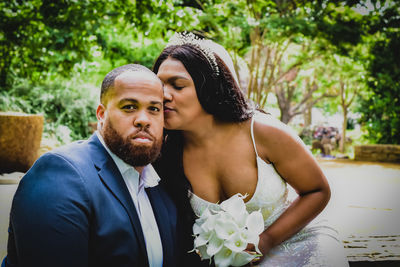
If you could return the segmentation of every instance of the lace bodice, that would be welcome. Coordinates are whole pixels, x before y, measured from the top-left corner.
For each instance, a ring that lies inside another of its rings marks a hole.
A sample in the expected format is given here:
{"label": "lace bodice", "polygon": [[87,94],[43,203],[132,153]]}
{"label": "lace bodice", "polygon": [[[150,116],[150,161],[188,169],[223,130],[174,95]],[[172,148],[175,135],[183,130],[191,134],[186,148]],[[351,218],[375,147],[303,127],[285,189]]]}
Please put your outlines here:
{"label": "lace bodice", "polygon": [[[283,211],[287,206],[287,193],[288,191],[286,183],[271,164],[269,164],[259,157],[256,148],[253,129],[254,125],[254,115],[251,124],[251,134],[253,145],[254,146],[258,171],[258,179],[255,191],[251,199],[246,202],[246,207],[249,213],[256,210],[261,210],[266,226],[270,225]],[[197,216],[200,216],[207,206],[213,206],[217,209],[219,208],[219,204],[209,202],[197,196],[193,192],[189,191],[189,197],[192,208]]]}

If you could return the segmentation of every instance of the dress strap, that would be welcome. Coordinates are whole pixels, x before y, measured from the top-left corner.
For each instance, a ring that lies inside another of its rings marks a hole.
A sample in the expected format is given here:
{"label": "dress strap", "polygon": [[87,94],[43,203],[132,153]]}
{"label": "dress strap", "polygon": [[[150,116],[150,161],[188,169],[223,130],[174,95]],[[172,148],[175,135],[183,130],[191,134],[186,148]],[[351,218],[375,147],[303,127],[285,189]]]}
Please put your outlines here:
{"label": "dress strap", "polygon": [[257,149],[256,147],[254,135],[254,129],[253,131],[254,126],[254,122],[255,114],[253,114],[251,122],[251,135],[254,148],[257,158],[258,156]]}

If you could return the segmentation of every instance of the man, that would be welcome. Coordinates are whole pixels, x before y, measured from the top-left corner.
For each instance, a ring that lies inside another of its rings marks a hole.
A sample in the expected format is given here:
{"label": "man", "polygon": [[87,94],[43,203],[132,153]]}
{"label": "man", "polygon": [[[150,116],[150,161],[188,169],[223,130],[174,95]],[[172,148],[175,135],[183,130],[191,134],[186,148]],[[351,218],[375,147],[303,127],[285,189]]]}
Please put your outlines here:
{"label": "man", "polygon": [[41,156],[23,178],[15,195],[11,209],[8,248],[8,255],[4,260],[2,266],[50,266],[55,267],[106,266],[110,267],[129,266],[177,266],[176,215],[175,206],[158,184],[159,178],[150,163],[158,157],[162,142],[163,120],[163,89],[160,81],[155,74],[143,66],[130,64],[114,69],[104,79],[101,90],[100,104],[97,109],[98,131],[89,140],[76,142]]}

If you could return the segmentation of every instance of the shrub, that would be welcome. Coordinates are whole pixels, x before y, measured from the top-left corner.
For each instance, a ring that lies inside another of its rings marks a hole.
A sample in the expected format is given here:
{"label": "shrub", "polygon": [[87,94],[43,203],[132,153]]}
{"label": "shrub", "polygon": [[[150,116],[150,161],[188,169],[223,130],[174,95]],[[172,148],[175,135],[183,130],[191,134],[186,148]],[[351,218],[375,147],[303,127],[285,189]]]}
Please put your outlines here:
{"label": "shrub", "polygon": [[[85,88],[74,84],[69,84],[66,82],[54,81],[38,85],[33,85],[25,81],[15,86],[8,91],[0,93],[0,110],[7,111],[13,111],[37,114],[43,114],[45,118],[44,133],[48,135],[56,136],[63,144],[69,141],[65,133],[67,132],[63,126],[69,127],[71,140],[83,139],[88,137],[92,133],[88,122],[96,121],[95,108],[97,100],[96,97],[91,95],[89,88]],[[62,132],[60,129],[64,129]]]}

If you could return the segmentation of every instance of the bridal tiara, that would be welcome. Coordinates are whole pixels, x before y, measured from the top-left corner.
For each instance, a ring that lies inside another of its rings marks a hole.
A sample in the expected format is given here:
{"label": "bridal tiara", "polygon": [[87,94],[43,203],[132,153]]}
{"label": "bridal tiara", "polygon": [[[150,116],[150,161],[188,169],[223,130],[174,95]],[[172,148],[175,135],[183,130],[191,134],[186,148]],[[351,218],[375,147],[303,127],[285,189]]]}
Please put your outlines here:
{"label": "bridal tiara", "polygon": [[168,43],[166,47],[177,45],[183,45],[188,44],[193,46],[200,50],[203,55],[204,55],[214,71],[217,75],[218,77],[219,73],[219,70],[216,59],[215,55],[210,46],[211,41],[210,40],[202,39],[190,32],[184,32],[180,33],[175,33],[171,38]]}

